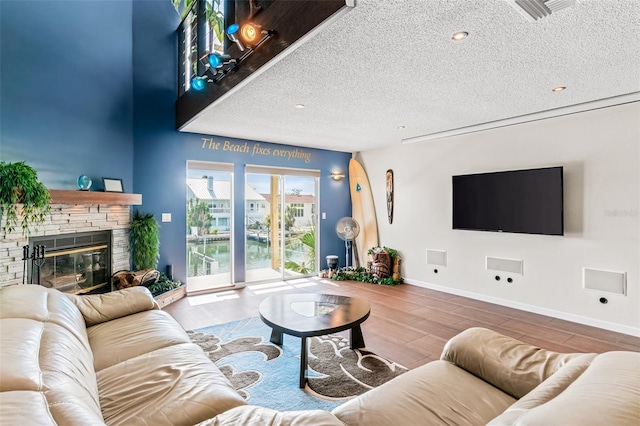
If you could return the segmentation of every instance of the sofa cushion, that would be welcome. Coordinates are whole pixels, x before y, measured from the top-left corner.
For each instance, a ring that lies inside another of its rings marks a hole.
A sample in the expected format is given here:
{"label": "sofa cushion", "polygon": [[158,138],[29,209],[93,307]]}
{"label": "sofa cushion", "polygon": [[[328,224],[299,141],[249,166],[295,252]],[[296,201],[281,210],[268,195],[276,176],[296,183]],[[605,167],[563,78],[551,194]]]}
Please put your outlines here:
{"label": "sofa cushion", "polygon": [[272,409],[256,406],[251,406],[247,405],[234,408],[199,424],[196,426],[245,426],[249,425],[288,426],[344,426],[344,424],[328,411],[318,410],[290,411],[280,412]]}
{"label": "sofa cushion", "polygon": [[0,291],[0,360],[0,386],[2,402],[0,410],[0,419],[16,419],[6,424],[27,424],[18,420],[32,413],[34,418],[42,419],[42,424],[52,423],[65,424],[104,424],[101,413],[92,356],[82,316],[74,304],[60,292],[35,285],[3,287]]}
{"label": "sofa cushion", "polygon": [[475,425],[483,425],[501,413],[516,400],[512,397],[462,369],[446,361],[434,361],[410,371],[341,405],[331,412],[342,421],[349,426],[440,424]]}
{"label": "sofa cushion", "polygon": [[78,308],[82,314],[88,327],[139,312],[154,309],[159,309],[159,307],[146,287],[138,286],[108,293],[91,295],[79,295],[65,294]]}
{"label": "sofa cushion", "polygon": [[168,313],[158,310],[149,310],[95,325],[87,329],[89,339],[94,355],[94,367],[97,372],[113,365],[152,351],[177,344],[190,343],[190,339],[185,331]]}
{"label": "sofa cushion", "polygon": [[246,404],[242,398],[232,387],[227,379],[209,359],[198,345],[191,343],[184,343],[163,348],[146,353],[100,370],[97,374],[102,412],[106,423],[110,425],[194,425],[234,407]]}
{"label": "sofa cushion", "polygon": [[527,410],[522,410],[519,416],[502,421],[496,424],[531,425],[555,424],[562,425],[640,425],[640,353],[634,352],[608,352],[595,357],[587,369],[561,393],[556,397],[542,404]]}
{"label": "sofa cushion", "polygon": [[[5,425],[35,425],[42,426],[67,425],[90,426],[105,426],[105,424],[100,416],[96,416],[91,412],[87,412],[82,410],[78,410],[71,400],[69,404],[62,403],[58,404],[49,404],[46,398],[42,392],[34,391],[4,391],[0,393],[0,424]],[[11,407],[14,409],[5,409]]]}
{"label": "sofa cushion", "polygon": [[517,399],[521,398],[549,377],[565,364],[571,360],[584,354],[563,354],[539,348],[485,328],[475,327],[466,330],[455,336],[446,343],[441,358],[462,368],[493,385]]}

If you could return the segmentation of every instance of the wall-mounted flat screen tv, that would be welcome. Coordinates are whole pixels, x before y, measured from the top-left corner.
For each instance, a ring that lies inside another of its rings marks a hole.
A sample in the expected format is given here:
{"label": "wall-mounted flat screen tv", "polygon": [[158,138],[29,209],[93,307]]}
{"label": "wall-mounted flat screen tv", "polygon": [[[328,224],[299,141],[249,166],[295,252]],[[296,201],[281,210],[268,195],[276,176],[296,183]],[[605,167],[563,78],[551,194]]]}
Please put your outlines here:
{"label": "wall-mounted flat screen tv", "polygon": [[563,167],[543,168],[452,176],[453,210],[453,229],[535,234],[554,235],[563,235]]}

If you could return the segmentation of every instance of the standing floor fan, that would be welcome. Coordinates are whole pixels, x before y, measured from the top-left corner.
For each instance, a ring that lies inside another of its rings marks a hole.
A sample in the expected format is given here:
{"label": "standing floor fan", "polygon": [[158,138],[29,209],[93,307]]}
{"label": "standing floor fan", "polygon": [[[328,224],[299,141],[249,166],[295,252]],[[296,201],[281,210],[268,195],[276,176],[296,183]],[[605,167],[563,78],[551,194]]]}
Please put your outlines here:
{"label": "standing floor fan", "polygon": [[340,238],[345,241],[345,255],[346,265],[345,269],[349,269],[349,248],[353,246],[354,252],[354,258],[357,259],[357,249],[355,244],[353,244],[353,240],[357,237],[360,231],[359,225],[357,221],[351,217],[342,217],[337,223],[336,228],[336,232],[339,237]]}

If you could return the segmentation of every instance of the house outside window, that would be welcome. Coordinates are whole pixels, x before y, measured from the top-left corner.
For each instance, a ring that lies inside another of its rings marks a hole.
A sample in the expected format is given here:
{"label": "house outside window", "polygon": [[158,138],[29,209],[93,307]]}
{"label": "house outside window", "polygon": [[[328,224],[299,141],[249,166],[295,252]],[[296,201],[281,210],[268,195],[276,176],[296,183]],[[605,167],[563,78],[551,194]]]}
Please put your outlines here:
{"label": "house outside window", "polygon": [[291,206],[294,210],[294,217],[304,217],[304,204],[300,203],[292,203]]}

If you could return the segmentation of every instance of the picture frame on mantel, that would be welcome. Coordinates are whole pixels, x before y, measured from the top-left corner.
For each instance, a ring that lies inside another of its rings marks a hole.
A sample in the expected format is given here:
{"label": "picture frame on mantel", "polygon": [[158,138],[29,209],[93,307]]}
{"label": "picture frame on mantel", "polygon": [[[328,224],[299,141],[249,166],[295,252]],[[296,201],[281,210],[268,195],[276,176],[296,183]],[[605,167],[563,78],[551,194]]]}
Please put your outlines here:
{"label": "picture frame on mantel", "polygon": [[113,192],[122,193],[124,192],[123,183],[121,179],[113,178],[108,178],[102,177],[104,192]]}

